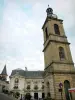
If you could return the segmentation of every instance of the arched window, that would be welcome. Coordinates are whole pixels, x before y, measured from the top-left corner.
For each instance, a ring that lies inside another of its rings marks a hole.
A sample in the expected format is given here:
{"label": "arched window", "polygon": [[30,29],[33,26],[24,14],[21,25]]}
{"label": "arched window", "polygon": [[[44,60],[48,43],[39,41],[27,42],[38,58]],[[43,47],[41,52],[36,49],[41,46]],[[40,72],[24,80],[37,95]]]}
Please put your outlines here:
{"label": "arched window", "polygon": [[19,83],[19,79],[17,77],[15,80],[15,83]]}
{"label": "arched window", "polygon": [[45,29],[46,39],[48,38],[48,31],[47,26]]}
{"label": "arched window", "polygon": [[64,48],[63,47],[59,47],[59,54],[60,60],[66,59],[65,58]]}
{"label": "arched window", "polygon": [[30,85],[27,85],[27,90],[30,90]]}
{"label": "arched window", "polygon": [[56,34],[60,35],[59,26],[56,24],[54,24],[54,26],[55,34]]}
{"label": "arched window", "polygon": [[49,84],[50,85],[48,81],[47,83],[47,87],[49,88]]}
{"label": "arched window", "polygon": [[12,88],[17,89],[18,89],[18,87],[19,79],[17,77],[14,81],[14,87]]}

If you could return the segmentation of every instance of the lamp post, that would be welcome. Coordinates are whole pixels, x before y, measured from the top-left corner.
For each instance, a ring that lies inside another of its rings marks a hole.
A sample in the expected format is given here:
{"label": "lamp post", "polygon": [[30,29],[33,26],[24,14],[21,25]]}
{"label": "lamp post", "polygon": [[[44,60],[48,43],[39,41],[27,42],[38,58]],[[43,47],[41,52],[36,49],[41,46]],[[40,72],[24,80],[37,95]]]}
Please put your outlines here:
{"label": "lamp post", "polygon": [[63,84],[61,83],[59,83],[59,92],[61,92],[61,100],[63,100],[62,92],[63,90],[62,91]]}

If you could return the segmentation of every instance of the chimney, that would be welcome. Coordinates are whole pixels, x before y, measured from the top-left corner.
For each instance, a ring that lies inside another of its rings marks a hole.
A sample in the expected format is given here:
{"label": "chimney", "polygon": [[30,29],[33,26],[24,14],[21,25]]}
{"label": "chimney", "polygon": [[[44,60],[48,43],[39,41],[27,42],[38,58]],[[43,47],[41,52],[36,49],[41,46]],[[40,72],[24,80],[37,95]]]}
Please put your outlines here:
{"label": "chimney", "polygon": [[25,67],[25,71],[28,71],[27,68],[28,67]]}

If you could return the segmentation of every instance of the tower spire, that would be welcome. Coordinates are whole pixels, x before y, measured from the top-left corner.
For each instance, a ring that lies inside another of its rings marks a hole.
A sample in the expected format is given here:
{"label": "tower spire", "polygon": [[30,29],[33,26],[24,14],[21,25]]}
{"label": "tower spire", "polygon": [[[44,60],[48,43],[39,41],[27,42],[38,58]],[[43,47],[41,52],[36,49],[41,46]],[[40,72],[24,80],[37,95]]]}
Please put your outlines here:
{"label": "tower spire", "polygon": [[6,75],[7,77],[7,74],[6,65],[5,65],[2,71],[1,75]]}

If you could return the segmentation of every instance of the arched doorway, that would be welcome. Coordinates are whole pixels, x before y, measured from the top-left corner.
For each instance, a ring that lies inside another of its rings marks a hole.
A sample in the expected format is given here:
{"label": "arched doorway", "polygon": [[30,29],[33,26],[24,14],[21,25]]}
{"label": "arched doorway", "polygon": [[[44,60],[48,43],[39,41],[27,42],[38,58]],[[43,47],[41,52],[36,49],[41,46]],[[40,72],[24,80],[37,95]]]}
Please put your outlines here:
{"label": "arched doorway", "polygon": [[65,80],[64,83],[64,88],[65,92],[66,100],[70,100],[70,95],[72,100],[72,95],[70,94],[69,96],[69,91],[68,90],[70,87],[70,82],[67,80]]}

